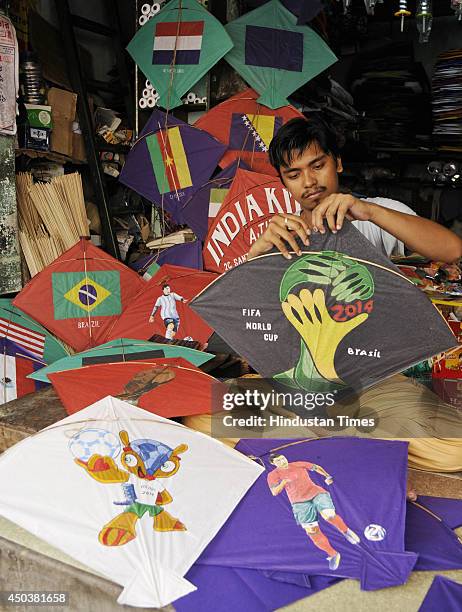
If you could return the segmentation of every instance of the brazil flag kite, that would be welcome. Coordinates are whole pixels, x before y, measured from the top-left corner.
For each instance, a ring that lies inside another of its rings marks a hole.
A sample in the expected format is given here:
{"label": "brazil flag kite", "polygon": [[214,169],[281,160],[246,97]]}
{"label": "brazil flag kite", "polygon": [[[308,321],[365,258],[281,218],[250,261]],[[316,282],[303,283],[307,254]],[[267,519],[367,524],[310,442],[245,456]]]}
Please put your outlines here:
{"label": "brazil flag kite", "polygon": [[85,239],[81,239],[76,245],[64,253],[30,281],[14,300],[13,304],[38,321],[77,351],[81,351],[103,343],[110,325],[132,298],[144,287],[145,283],[136,273]]}
{"label": "brazil flag kite", "polygon": [[257,101],[273,109],[278,108],[287,104],[287,96],[336,62],[337,58],[323,40],[310,27],[297,25],[297,18],[277,0],[271,0],[262,6],[227,24],[226,29],[235,46],[224,57],[230,64],[260,95]]}
{"label": "brazil flag kite", "polygon": [[136,63],[153,85],[160,97],[158,104],[163,108],[172,109],[182,104],[181,97],[232,48],[233,43],[220,22],[214,17],[195,0],[173,0],[139,30],[126,48]]}

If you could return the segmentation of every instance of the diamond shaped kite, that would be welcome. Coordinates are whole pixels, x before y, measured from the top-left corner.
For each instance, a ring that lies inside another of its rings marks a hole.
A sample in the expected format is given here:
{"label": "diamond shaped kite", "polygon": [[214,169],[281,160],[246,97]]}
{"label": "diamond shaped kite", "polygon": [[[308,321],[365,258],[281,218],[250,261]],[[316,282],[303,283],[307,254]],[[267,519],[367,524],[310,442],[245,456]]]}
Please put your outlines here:
{"label": "diamond shaped kite", "polygon": [[288,95],[336,62],[337,58],[324,41],[310,27],[297,25],[297,18],[277,0],[271,0],[253,11],[228,24],[226,29],[235,45],[225,57],[231,65],[260,95],[258,101],[273,109],[286,105]]}
{"label": "diamond shaped kite", "polygon": [[176,223],[183,223],[181,209],[184,202],[196,192],[209,178],[215,169],[226,148],[223,144],[206,132],[193,127],[169,114],[168,116],[160,110],[155,110],[129,153],[119,178],[120,181],[155,204],[171,213]]}
{"label": "diamond shaped kite", "polygon": [[190,306],[238,353],[242,355],[261,375],[275,378],[284,385],[310,391],[361,390],[412,365],[456,346],[457,342],[448,325],[426,296],[417,288],[352,225],[348,222],[339,233],[312,234],[309,247],[301,246],[302,255],[287,260],[276,250],[238,266],[219,278],[194,299]]}
{"label": "diamond shaped kite", "polygon": [[291,119],[303,116],[295,108],[289,105],[273,110],[257,102],[258,93],[249,88],[216,106],[205,114],[195,123],[195,127],[205,130],[227,145],[228,149],[219,163],[222,168],[236,160],[243,160],[252,171],[275,175],[278,174],[269,161],[268,152],[270,142],[282,125]]}
{"label": "diamond shaped kite", "polygon": [[144,287],[145,283],[135,272],[83,238],[79,243],[64,253],[32,279],[15,298],[13,304],[38,321],[75,349],[80,351],[97,345],[105,340],[108,327],[121,313],[132,297]]}
{"label": "diamond shaped kite", "polygon": [[176,340],[198,341],[202,347],[207,342],[213,331],[189,306],[188,302],[216,278],[215,274],[175,265],[164,264],[148,282],[143,283],[143,288],[124,311],[123,315],[115,322],[107,338],[111,340],[122,337],[126,337],[129,332],[133,338],[148,340],[155,337],[155,341],[170,343]]}
{"label": "diamond shaped kite", "polygon": [[159,608],[194,590],[195,586],[183,578],[205,548],[218,532],[263,469],[238,452],[209,437],[110,396],[18,443],[0,456],[0,481],[2,488],[0,514],[50,543],[124,588],[117,602],[131,606]]}
{"label": "diamond shaped kite", "polygon": [[286,213],[295,214],[300,211],[300,205],[285,188],[280,180],[272,176],[238,169],[233,182],[213,222],[210,227],[204,242],[204,267],[208,270],[221,273],[227,271],[245,261],[250,247],[266,228],[271,217],[278,213]]}
{"label": "diamond shaped kite", "polygon": [[211,68],[232,48],[233,43],[220,22],[214,17],[195,0],[174,0],[169,3],[154,17],[149,20],[137,33],[128,45],[127,50],[140,68],[153,85],[159,95],[159,105],[167,109],[172,109],[182,104],[181,97]]}

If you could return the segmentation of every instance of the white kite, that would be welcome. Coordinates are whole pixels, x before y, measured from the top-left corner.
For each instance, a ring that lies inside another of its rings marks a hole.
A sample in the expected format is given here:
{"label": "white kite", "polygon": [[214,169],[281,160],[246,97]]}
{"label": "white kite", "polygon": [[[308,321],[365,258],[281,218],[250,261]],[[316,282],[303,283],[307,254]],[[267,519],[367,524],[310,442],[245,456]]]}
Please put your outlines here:
{"label": "white kite", "polygon": [[183,577],[223,525],[245,493],[264,469],[236,451],[209,437],[112,397],[106,398],[18,443],[0,456],[0,514],[28,530],[123,587],[117,603],[143,607],[162,607],[196,589]]}

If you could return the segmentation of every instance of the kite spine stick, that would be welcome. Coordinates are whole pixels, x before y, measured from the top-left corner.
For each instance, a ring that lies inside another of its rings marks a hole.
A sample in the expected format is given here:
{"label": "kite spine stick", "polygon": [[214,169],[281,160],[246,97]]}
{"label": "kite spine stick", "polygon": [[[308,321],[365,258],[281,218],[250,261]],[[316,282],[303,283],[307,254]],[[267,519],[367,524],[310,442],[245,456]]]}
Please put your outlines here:
{"label": "kite spine stick", "polygon": [[[412,504],[417,507],[421,509],[426,512],[432,516],[440,522],[443,522],[443,520],[437,515],[429,509],[423,505],[418,502],[414,501],[411,501]],[[460,538],[458,538],[459,540],[460,542]]]}
{"label": "kite spine stick", "polygon": [[[84,263],[85,279],[87,285],[89,281],[87,269],[86,246],[86,245],[83,238],[82,240],[83,248],[83,259]],[[90,339],[90,343],[92,340],[92,336],[91,317],[90,312],[88,308],[89,304],[88,303],[88,297],[87,299],[87,314],[89,327],[88,327]]]}

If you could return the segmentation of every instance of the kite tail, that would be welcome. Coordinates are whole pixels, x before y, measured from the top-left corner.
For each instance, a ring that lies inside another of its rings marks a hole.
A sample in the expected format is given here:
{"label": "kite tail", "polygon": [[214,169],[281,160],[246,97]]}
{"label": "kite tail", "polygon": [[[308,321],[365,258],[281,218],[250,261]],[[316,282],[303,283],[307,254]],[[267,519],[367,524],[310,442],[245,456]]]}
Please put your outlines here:
{"label": "kite tail", "polygon": [[[140,565],[138,570],[134,574],[128,583],[124,585],[124,588],[117,601],[120,605],[128,605],[140,607],[153,607],[160,608],[169,604],[175,600],[188,594],[196,590],[195,586],[183,578],[182,576],[167,569],[163,569],[161,564],[153,555],[151,563],[145,566]],[[142,558],[141,552],[139,557]]]}

